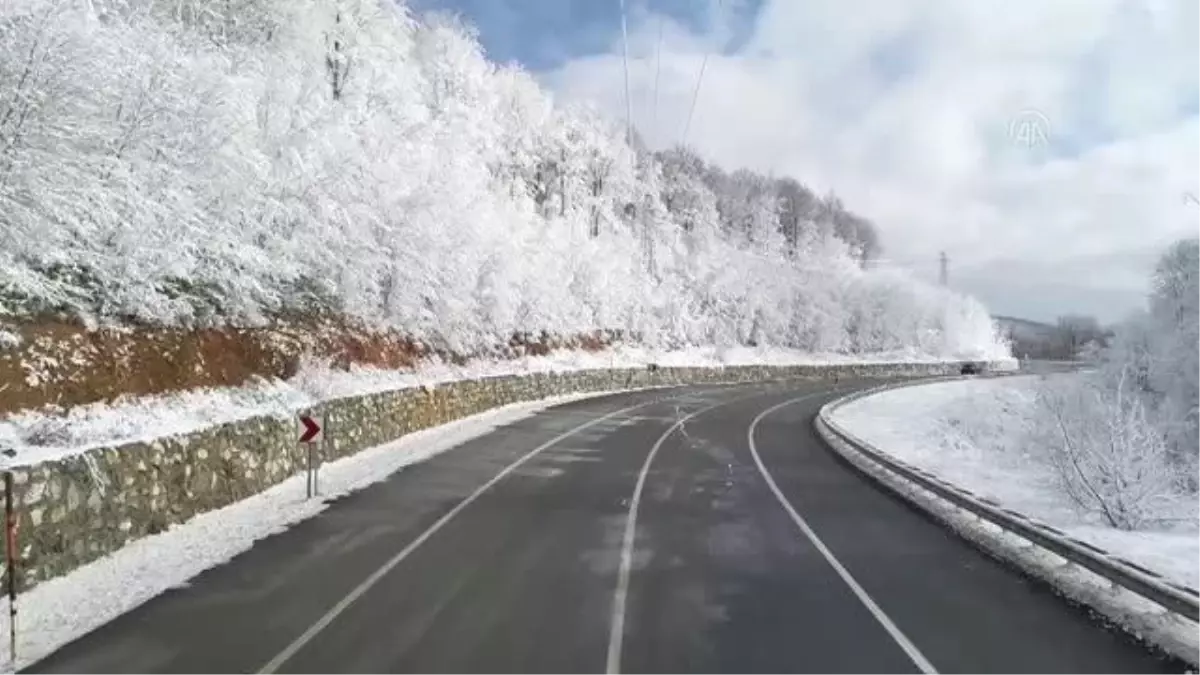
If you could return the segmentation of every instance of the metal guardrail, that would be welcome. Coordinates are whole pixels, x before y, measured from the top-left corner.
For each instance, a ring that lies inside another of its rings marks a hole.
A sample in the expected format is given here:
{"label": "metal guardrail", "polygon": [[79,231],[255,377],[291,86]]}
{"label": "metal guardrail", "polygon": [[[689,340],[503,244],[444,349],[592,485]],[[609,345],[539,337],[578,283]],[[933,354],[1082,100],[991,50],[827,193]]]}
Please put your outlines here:
{"label": "metal guardrail", "polygon": [[[1105,579],[1192,621],[1200,621],[1200,595],[1195,589],[1172,582],[1156,573],[1085,542],[1070,537],[1058,529],[944,481],[929,473],[889,456],[845,429],[830,418],[833,411],[855,400],[887,390],[936,382],[969,379],[961,377],[942,377],[914,382],[892,383],[858,392],[831,402],[822,407],[816,421],[865,457],[886,469],[965,510],[1023,538]],[[1001,377],[1022,375],[1018,372],[989,374],[983,377]]]}

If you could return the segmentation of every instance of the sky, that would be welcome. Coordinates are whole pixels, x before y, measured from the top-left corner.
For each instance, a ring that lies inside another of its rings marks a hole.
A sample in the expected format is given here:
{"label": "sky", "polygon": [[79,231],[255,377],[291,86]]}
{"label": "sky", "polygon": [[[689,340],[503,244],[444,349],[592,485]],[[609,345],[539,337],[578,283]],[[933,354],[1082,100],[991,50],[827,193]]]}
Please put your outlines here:
{"label": "sky", "polygon": [[[950,285],[981,298],[995,313],[1042,320],[1077,312],[1114,322],[1143,304],[1155,259],[1172,240],[1198,234],[1200,211],[1200,2],[1186,0],[625,0],[632,123],[654,148],[686,141],[719,165],[792,175],[822,193],[832,190],[853,210],[877,222],[883,241],[885,262],[935,280],[940,251],[948,253]],[[626,118],[620,0],[409,0],[414,9],[452,9],[475,25],[490,59],[522,64],[559,97],[591,100],[618,119]]]}

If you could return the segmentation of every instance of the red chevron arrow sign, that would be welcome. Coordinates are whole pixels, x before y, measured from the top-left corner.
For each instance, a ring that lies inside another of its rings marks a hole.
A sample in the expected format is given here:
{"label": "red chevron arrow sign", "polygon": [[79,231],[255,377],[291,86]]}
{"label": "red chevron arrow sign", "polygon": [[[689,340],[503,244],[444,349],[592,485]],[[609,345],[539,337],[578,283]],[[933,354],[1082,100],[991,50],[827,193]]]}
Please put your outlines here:
{"label": "red chevron arrow sign", "polygon": [[300,416],[300,421],[304,428],[299,440],[300,443],[307,443],[316,440],[322,431],[321,427],[315,419],[306,415]]}

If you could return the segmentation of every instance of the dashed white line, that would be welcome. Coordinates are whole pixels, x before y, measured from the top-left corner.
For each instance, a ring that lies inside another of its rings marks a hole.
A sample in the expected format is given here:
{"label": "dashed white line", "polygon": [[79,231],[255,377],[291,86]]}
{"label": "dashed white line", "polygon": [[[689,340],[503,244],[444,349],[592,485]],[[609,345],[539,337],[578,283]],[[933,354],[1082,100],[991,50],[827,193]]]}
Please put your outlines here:
{"label": "dashed white line", "polygon": [[862,603],[918,668],[924,673],[933,674],[937,671],[912,642],[873,600],[838,560],[791,504],[780,489],[758,453],[754,437],[755,431],[761,420],[774,411],[809,397],[809,395],[788,400],[768,408],[754,418],[747,430],[747,438],[751,455],[759,470],[773,494],[800,530],[811,542]]}
{"label": "dashed white line", "polygon": [[[754,394],[739,397],[713,404],[680,418],[657,439],[643,463],[631,498],[620,552],[618,576],[610,620],[610,630],[606,661],[606,672],[611,674],[620,673],[626,608],[628,599],[638,514],[642,494],[653,461],[662,446],[672,433],[682,428],[686,422],[710,410],[766,393],[756,391]],[[816,392],[805,397],[818,395],[823,392]]]}
{"label": "dashed white line", "polygon": [[402,550],[386,562],[323,615],[303,633],[256,672],[260,673],[274,673],[285,663],[333,622],[336,618],[425,542],[489,489],[540,453],[567,438],[595,425],[637,409],[663,402],[664,399],[656,399],[625,408],[590,420],[564,432],[531,450],[510,464],[464,499],[411,542]]}

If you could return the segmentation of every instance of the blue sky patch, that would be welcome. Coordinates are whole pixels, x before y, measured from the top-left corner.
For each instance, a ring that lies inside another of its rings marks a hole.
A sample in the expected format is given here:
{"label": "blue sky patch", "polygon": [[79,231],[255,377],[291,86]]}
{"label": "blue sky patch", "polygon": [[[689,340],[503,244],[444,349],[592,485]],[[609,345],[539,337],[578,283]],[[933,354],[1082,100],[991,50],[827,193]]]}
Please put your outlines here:
{"label": "blue sky patch", "polygon": [[[612,51],[617,46],[620,35],[620,6],[618,0],[410,0],[409,5],[418,13],[431,10],[452,11],[461,15],[479,29],[481,41],[490,60],[501,63],[518,62],[531,71],[551,70],[574,58]],[[626,0],[627,16],[631,32],[636,21],[643,19],[648,13],[665,14],[694,32],[709,32],[708,3],[696,0]],[[740,48],[749,37],[763,0],[740,2],[724,52],[731,53]]]}

